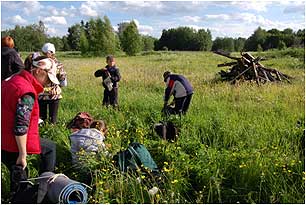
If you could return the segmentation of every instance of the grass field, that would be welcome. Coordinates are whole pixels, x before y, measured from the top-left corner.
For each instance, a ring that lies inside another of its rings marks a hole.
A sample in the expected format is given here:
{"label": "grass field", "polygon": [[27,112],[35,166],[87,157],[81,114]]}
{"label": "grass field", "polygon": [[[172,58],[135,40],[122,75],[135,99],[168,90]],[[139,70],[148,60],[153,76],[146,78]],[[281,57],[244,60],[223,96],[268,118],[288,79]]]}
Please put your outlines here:
{"label": "grass field", "polygon": [[[305,204],[305,165],[304,142],[305,110],[305,67],[304,50],[297,50],[276,51],[253,53],[254,56],[266,56],[269,60],[261,62],[266,66],[274,68],[293,77],[292,84],[284,83],[271,83],[258,86],[254,83],[247,82],[234,85],[224,82],[217,81],[218,63],[231,62],[227,58],[208,52],[153,52],[133,57],[118,56],[116,60],[122,76],[119,89],[120,112],[102,107],[102,92],[101,79],[93,76],[94,71],[105,66],[105,58],[84,58],[68,53],[58,53],[58,59],[63,63],[68,74],[68,87],[63,88],[63,98],[60,103],[59,122],[54,126],[48,124],[40,129],[41,136],[54,140],[57,144],[58,165],[56,172],[61,172],[72,178],[77,180],[80,176],[70,168],[69,137],[70,131],[65,128],[66,123],[80,111],[90,112],[96,119],[105,119],[109,128],[107,142],[113,144],[109,151],[113,156],[121,149],[125,149],[130,141],[136,141],[144,144],[148,149],[165,176],[161,184],[145,183],[145,177],[140,184],[137,177],[121,174],[113,165],[111,159],[99,155],[99,160],[88,159],[94,178],[92,185],[96,185],[96,191],[90,194],[89,203],[298,203]],[[193,85],[195,92],[188,114],[181,119],[172,118],[180,127],[181,131],[178,142],[173,143],[165,142],[159,139],[152,129],[153,124],[162,120],[161,111],[163,104],[164,85],[162,75],[165,70],[185,75]],[[9,179],[6,170],[2,165],[2,202],[7,195]],[[38,174],[34,166],[37,162],[36,157],[29,157],[30,176],[34,177]],[[154,196],[148,195],[148,190],[157,185],[160,191]]]}

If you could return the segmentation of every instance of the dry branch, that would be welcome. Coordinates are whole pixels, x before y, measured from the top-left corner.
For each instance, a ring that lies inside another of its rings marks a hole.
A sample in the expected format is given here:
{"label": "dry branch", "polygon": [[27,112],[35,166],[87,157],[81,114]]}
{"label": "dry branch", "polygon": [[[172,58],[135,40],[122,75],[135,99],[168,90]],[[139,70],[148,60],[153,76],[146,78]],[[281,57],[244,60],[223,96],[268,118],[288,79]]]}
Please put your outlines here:
{"label": "dry branch", "polygon": [[262,60],[267,60],[261,57],[256,57],[256,58],[247,52],[241,52],[241,57],[234,57],[230,55],[230,53],[220,50],[214,51],[214,53],[228,58],[236,60],[236,62],[223,63],[216,66],[220,67],[231,66],[233,67],[227,71],[221,70],[219,73],[223,81],[224,80],[230,81],[234,83],[238,80],[243,80],[256,81],[258,85],[260,83],[281,81],[285,80],[290,83],[291,83],[290,79],[293,78],[289,76],[280,72],[273,68],[269,68],[263,67],[265,66],[259,62]]}

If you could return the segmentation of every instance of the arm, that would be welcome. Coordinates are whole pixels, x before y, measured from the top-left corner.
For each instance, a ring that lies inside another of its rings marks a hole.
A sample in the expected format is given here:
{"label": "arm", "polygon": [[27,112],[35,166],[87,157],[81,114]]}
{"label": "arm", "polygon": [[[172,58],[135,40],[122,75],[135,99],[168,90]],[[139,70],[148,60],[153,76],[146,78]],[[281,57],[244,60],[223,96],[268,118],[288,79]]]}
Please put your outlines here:
{"label": "arm", "polygon": [[168,81],[167,86],[165,90],[164,100],[164,104],[168,105],[167,104],[169,99],[173,91],[174,85],[174,80],[169,79],[169,83]]}
{"label": "arm", "polygon": [[16,142],[18,147],[19,153],[18,157],[16,161],[16,164],[20,165],[24,168],[22,169],[25,169],[27,165],[26,157],[27,155],[26,145],[27,139],[27,134],[20,136],[15,136]]}
{"label": "arm", "polygon": [[100,70],[95,71],[94,76],[97,77],[102,77],[103,73],[103,70],[102,69],[98,69]]}
{"label": "arm", "polygon": [[120,71],[119,73],[119,68],[116,68],[115,73],[115,75],[111,77],[111,80],[114,82],[119,82],[121,78]]}
{"label": "arm", "polygon": [[34,103],[34,99],[33,94],[25,94],[25,95],[21,97],[18,101],[16,110],[16,114],[14,130],[15,137],[19,152],[19,155],[17,159],[16,164],[20,164],[24,169],[27,165],[26,159],[27,153],[26,147],[27,139],[27,134],[31,115]]}

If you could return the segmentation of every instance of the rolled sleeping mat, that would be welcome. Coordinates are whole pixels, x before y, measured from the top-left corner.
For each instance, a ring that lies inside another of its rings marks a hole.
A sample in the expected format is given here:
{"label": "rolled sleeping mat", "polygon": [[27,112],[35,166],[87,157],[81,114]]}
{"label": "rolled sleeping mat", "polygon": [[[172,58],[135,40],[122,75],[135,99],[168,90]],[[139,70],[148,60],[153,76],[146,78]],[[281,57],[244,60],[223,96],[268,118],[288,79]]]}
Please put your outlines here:
{"label": "rolled sleeping mat", "polygon": [[45,172],[40,176],[43,177],[48,177],[45,179],[48,184],[47,191],[47,196],[50,201],[54,203],[73,204],[82,204],[87,203],[88,197],[88,196],[85,184],[70,179],[66,176],[62,174],[55,174],[52,172]]}

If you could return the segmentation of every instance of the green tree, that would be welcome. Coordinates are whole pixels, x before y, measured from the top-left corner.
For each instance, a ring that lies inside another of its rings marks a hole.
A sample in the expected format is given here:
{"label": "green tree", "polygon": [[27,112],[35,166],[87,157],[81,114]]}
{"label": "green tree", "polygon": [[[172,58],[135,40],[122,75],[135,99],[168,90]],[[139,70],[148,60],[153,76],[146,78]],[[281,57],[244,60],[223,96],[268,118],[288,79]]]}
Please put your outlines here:
{"label": "green tree", "polygon": [[81,31],[80,40],[80,50],[82,55],[86,55],[88,53],[89,49],[89,44],[87,39],[86,34],[84,30]]}
{"label": "green tree", "polygon": [[137,26],[133,20],[124,30],[122,34],[122,40],[121,42],[123,51],[126,52],[127,55],[136,55],[137,53],[141,51],[141,46],[142,42],[141,41],[141,37],[139,33],[138,32]]}
{"label": "green tree", "polygon": [[80,50],[80,44],[79,46],[80,40],[81,28],[82,28],[80,24],[76,24],[72,25],[72,26],[68,28],[68,34],[67,38],[69,46],[71,49],[72,50]]}
{"label": "green tree", "polygon": [[211,33],[207,28],[207,32],[205,29],[199,29],[196,35],[196,47],[194,47],[195,50],[206,51],[210,51],[212,47],[212,38]]}
{"label": "green tree", "polygon": [[242,51],[244,47],[246,39],[244,38],[238,37],[240,38],[234,39],[234,50],[237,51]]}
{"label": "green tree", "polygon": [[156,40],[157,42],[157,39],[153,37],[149,36],[142,36],[143,46],[143,51],[150,51],[154,50],[154,44]]}
{"label": "green tree", "polygon": [[212,50],[215,51],[219,49],[226,51],[231,52],[235,50],[234,39],[232,38],[224,37],[226,38],[221,38],[217,37],[214,41],[213,43]]}
{"label": "green tree", "polygon": [[267,36],[267,32],[263,29],[260,28],[262,27],[258,27],[250,37],[246,40],[244,49],[247,51],[256,51],[259,44],[262,48],[264,44]]}
{"label": "green tree", "polygon": [[110,21],[108,17],[106,16],[104,16],[103,21],[103,36],[104,52],[106,54],[113,54],[117,51],[116,50],[118,43],[118,38],[116,37],[116,33],[115,33]]}

